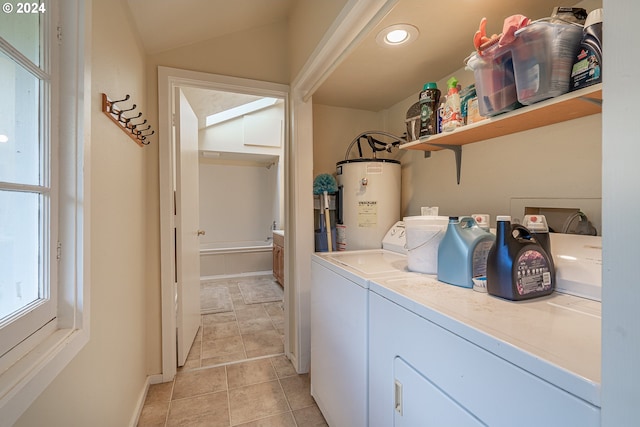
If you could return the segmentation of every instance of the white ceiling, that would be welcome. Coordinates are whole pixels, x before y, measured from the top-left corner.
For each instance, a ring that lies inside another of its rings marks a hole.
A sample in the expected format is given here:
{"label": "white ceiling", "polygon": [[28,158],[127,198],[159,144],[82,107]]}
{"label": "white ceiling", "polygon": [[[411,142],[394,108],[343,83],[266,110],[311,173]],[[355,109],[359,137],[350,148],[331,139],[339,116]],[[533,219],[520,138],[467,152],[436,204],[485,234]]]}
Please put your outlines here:
{"label": "white ceiling", "polygon": [[[387,108],[419,91],[425,82],[438,80],[463,66],[463,61],[473,50],[472,38],[483,15],[488,18],[487,33],[500,33],[505,17],[518,13],[536,19],[550,15],[558,0],[460,0],[455,2],[418,0],[399,0],[397,5],[340,65],[314,95],[314,103],[377,111]],[[286,19],[296,0],[127,0],[147,53],[155,53]],[[420,33],[416,41],[405,47],[381,47],[375,41],[376,34],[381,28],[398,23],[409,23],[419,28]],[[208,104],[207,111],[196,109],[199,116],[215,113],[205,99],[196,100],[196,91],[187,95],[190,101],[205,108]],[[219,94],[201,94],[206,98],[218,98]],[[222,101],[213,101],[215,105]]]}

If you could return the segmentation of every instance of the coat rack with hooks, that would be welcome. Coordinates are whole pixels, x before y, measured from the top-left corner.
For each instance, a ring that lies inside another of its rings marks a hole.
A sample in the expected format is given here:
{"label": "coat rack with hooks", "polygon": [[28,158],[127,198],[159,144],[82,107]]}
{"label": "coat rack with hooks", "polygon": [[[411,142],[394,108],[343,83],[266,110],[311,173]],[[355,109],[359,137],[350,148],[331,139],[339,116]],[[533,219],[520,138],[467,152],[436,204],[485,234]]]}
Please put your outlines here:
{"label": "coat rack with hooks", "polygon": [[118,107],[116,104],[130,100],[130,96],[128,93],[124,99],[116,100],[110,100],[104,92],[102,95],[102,112],[115,123],[133,140],[140,146],[147,145],[151,142],[148,138],[155,133],[147,123],[146,119],[140,121],[142,114],[141,112],[134,116],[125,115],[125,113],[129,113],[133,111],[138,107],[134,104],[129,108]]}

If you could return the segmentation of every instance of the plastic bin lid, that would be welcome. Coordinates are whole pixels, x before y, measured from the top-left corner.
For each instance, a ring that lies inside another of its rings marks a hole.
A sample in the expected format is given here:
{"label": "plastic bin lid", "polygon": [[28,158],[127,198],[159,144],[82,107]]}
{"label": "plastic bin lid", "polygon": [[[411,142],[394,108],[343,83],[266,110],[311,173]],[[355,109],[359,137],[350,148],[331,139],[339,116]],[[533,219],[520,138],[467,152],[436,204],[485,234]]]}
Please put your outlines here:
{"label": "plastic bin lid", "polygon": [[594,10],[588,14],[585,22],[584,27],[586,28],[592,25],[603,22],[603,10],[604,9],[600,8]]}

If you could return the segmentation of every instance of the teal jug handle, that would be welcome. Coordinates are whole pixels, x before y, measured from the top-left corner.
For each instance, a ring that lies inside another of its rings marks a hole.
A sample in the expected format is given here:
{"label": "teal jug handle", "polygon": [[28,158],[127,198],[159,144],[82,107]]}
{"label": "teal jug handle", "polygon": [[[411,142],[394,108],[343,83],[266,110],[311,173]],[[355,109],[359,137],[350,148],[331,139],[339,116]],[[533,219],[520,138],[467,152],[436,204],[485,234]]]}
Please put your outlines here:
{"label": "teal jug handle", "polygon": [[478,227],[477,223],[473,217],[468,216],[464,216],[459,219],[459,222],[462,228],[467,228]]}

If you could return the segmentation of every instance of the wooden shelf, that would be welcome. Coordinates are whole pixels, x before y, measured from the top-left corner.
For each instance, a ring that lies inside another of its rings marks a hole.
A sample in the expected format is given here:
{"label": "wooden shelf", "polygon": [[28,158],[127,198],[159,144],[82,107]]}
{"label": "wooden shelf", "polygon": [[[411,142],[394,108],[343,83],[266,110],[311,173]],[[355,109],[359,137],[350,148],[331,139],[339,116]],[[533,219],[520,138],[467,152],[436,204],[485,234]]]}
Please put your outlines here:
{"label": "wooden shelf", "polygon": [[435,135],[400,145],[400,149],[407,149],[429,151],[441,150],[446,147],[432,145],[460,146],[502,136],[591,115],[601,113],[602,93],[602,84],[598,84],[512,111],[448,132]]}

